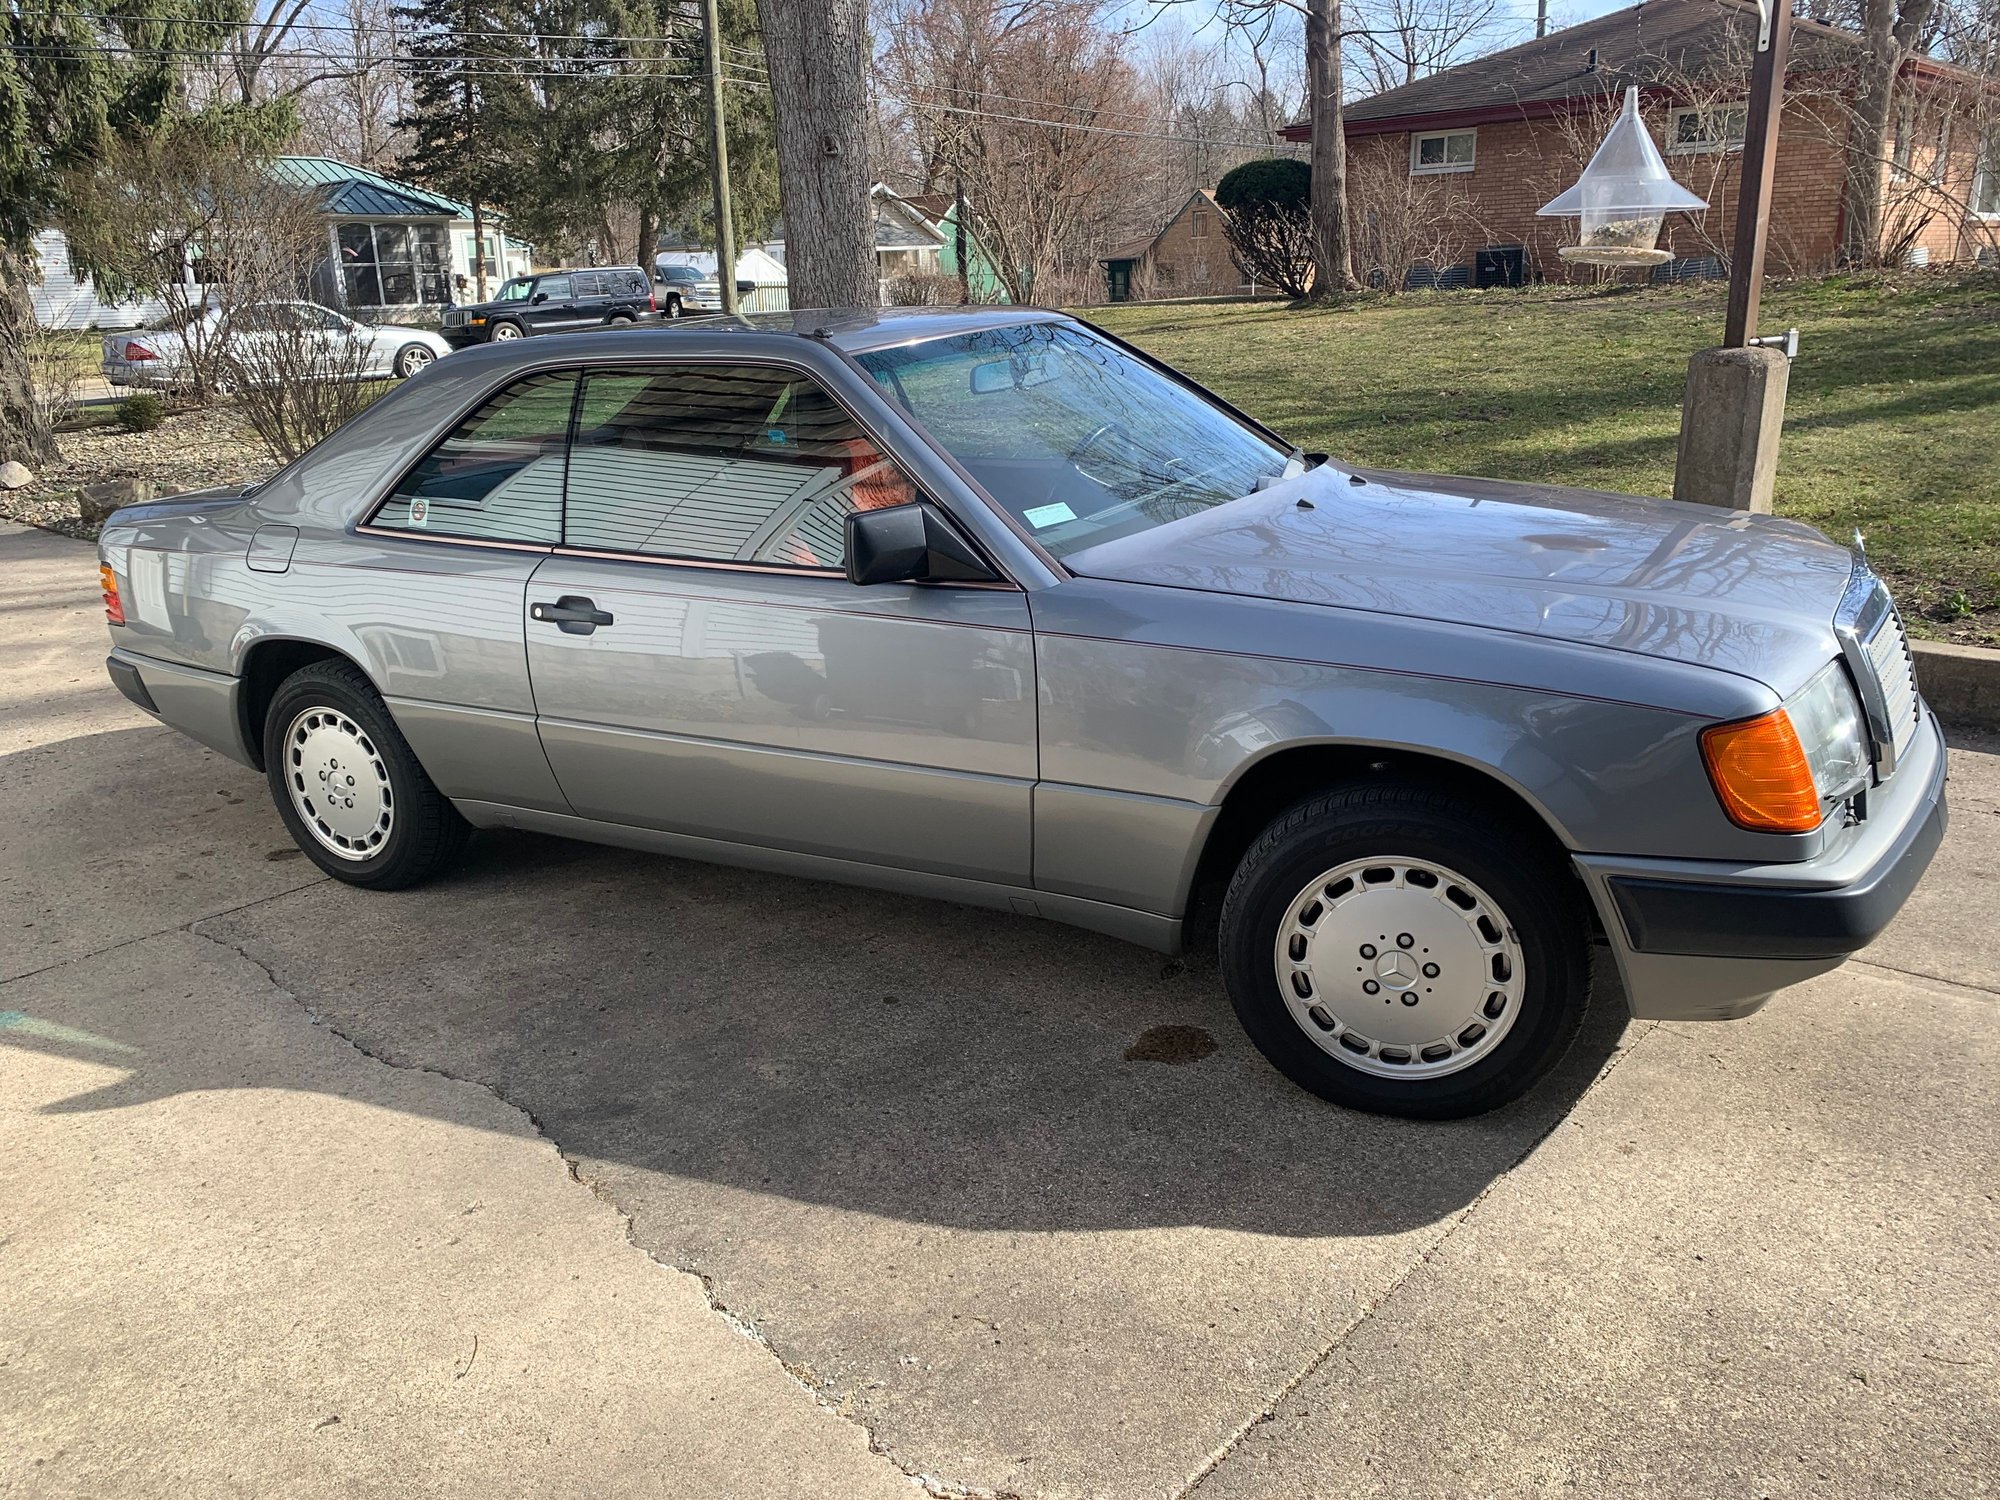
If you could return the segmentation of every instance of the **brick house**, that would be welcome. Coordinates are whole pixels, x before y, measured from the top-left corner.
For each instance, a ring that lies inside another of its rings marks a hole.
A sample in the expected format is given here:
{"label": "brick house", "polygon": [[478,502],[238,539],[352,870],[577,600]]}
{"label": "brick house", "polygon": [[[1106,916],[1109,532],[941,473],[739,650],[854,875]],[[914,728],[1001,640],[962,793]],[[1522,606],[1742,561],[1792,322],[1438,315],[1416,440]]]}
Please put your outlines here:
{"label": "brick house", "polygon": [[[1372,282],[1424,286],[1509,284],[1522,279],[1591,279],[1600,273],[1560,262],[1556,250],[1575,239],[1575,220],[1537,218],[1535,210],[1573,182],[1613,119],[1627,84],[1640,86],[1642,111],[1677,180],[1708,201],[1706,214],[1670,216],[1659,240],[1677,259],[1652,273],[1660,280],[1725,274],[1734,225],[1748,74],[1757,23],[1756,7],[1735,0],[1650,0],[1357,102],[1345,110],[1357,268]],[[1884,253],[1907,263],[2000,259],[2000,112],[1991,89],[1971,74],[1919,56],[1904,71],[1892,162],[1884,163]],[[1860,38],[1831,25],[1795,20],[1778,145],[1768,253],[1774,270],[1804,274],[1828,268],[1840,257],[1847,193],[1848,141]],[[1285,129],[1288,139],[1310,141],[1309,123]]]}
{"label": "brick house", "polygon": [[1196,190],[1156,235],[1124,245],[1099,258],[1105,270],[1108,301],[1119,302],[1153,298],[1243,294],[1255,289],[1235,264],[1225,232],[1223,214],[1210,188]]}

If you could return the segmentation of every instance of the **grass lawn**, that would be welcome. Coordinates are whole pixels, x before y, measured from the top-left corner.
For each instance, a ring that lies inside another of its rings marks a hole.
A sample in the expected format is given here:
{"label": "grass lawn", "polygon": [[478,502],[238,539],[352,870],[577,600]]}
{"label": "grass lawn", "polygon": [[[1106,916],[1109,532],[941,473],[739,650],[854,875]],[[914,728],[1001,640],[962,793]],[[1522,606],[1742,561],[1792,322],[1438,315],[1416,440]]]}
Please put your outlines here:
{"label": "grass lawn", "polygon": [[[1086,315],[1192,375],[1301,446],[1367,465],[1544,481],[1647,495],[1671,493],[1685,365],[1694,350],[1720,341],[1724,291],[1713,283],[1703,287],[1425,293],[1363,299],[1344,309],[1293,312],[1273,302],[1157,302],[1090,309]],[[1761,324],[1767,333],[1800,328],[1777,480],[1776,509],[1844,539],[1859,526],[1878,569],[1891,579],[1915,634],[2000,645],[2000,273],[1936,274],[1872,281],[1839,279],[1770,288]]]}

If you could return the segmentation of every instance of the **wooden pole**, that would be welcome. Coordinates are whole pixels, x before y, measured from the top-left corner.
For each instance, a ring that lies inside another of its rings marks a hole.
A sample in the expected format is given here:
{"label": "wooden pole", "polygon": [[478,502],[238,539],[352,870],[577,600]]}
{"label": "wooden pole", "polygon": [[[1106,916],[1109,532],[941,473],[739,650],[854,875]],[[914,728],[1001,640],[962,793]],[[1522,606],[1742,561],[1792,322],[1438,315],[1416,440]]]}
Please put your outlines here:
{"label": "wooden pole", "polygon": [[1784,98],[1784,75],[1791,25],[1790,0],[1765,0],[1771,7],[1768,37],[1756,53],[1752,71],[1741,168],[1724,347],[1745,348],[1756,336],[1779,128]]}
{"label": "wooden pole", "polygon": [[711,165],[714,185],[717,275],[723,313],[732,315],[739,311],[735,269],[737,258],[731,198],[722,79],[721,44],[717,0],[702,0],[707,70],[707,92],[710,120]]}

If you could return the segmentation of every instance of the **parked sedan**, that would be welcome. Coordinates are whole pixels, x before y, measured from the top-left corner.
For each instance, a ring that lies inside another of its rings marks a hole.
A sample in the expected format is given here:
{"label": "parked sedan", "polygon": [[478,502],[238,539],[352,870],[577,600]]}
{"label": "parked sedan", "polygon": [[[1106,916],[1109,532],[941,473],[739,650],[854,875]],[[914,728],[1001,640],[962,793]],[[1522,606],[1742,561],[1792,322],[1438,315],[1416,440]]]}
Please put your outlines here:
{"label": "parked sedan", "polygon": [[1593,938],[1608,945],[1633,1015],[1678,1020],[1737,1018],[1866,944],[1895,914],[1943,836],[1945,759],[1890,595],[1860,555],[1795,522],[1603,494],[1360,469],[1300,451],[1192,383],[1084,322],[1030,309],[783,314],[474,351],[386,398],[261,487],[120,510],[100,542],[114,681],[139,706],[265,775],[291,835],[323,871],[361,887],[402,888],[448,868],[473,827],[511,827],[865,885],[1077,924],[1171,953],[1215,910],[1225,986],[1250,1037],[1292,1080],[1337,1103],[1413,1116],[1488,1110],[1532,1085],[1570,1045],[1590,1000]]}
{"label": "parked sedan", "polygon": [[246,304],[232,309],[206,308],[160,326],[104,336],[100,362],[105,379],[115,385],[168,389],[186,388],[200,363],[209,361],[225,387],[230,381],[230,365],[254,371],[268,363],[257,356],[259,343],[304,337],[325,345],[324,367],[347,378],[408,378],[451,352],[451,346],[434,332],[419,328],[361,323],[323,305],[306,302],[277,301]]}

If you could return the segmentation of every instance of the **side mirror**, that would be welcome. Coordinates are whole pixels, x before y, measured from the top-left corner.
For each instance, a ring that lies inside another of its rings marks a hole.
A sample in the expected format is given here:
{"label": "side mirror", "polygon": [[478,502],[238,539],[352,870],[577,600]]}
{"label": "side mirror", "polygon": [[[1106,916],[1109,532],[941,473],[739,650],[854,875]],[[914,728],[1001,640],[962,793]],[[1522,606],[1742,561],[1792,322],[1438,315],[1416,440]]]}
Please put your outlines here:
{"label": "side mirror", "polygon": [[846,573],[850,582],[862,586],[893,582],[994,582],[997,576],[947,517],[927,500],[891,507],[850,513],[845,520]]}
{"label": "side mirror", "polygon": [[531,304],[540,304],[548,301],[548,293],[538,292],[531,297]]}

